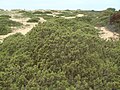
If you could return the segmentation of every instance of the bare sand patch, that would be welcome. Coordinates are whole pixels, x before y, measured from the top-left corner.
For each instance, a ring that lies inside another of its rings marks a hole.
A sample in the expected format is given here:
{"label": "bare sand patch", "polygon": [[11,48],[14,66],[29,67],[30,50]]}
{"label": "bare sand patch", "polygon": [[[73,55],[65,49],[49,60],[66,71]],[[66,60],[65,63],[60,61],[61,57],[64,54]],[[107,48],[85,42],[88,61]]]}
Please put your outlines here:
{"label": "bare sand patch", "polygon": [[82,17],[86,15],[83,14],[80,14],[76,15],[76,17]]}
{"label": "bare sand patch", "polygon": [[95,28],[100,30],[99,34],[100,33],[99,37],[100,36],[102,38],[106,40],[119,40],[119,34],[115,32],[113,32],[109,30],[105,27],[95,27]]}

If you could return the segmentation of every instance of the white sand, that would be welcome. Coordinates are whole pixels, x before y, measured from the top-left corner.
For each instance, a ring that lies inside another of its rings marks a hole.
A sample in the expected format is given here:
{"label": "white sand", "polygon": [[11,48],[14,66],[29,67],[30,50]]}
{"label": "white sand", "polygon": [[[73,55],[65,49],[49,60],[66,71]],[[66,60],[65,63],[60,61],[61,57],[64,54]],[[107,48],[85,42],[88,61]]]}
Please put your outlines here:
{"label": "white sand", "polygon": [[82,17],[86,15],[83,14],[82,14],[75,15],[78,17]]}
{"label": "white sand", "polygon": [[100,33],[100,37],[106,40],[119,40],[119,34],[115,32],[113,32],[104,27],[94,27],[97,29],[101,30]]}

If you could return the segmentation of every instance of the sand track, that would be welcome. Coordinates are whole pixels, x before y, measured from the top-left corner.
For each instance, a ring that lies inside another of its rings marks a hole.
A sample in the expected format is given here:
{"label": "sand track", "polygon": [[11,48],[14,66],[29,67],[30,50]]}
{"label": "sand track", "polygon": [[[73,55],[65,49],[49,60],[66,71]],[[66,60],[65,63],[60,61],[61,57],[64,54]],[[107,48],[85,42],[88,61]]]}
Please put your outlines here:
{"label": "sand track", "polygon": [[69,19],[73,19],[77,17],[82,17],[86,15],[82,14],[78,14],[75,16],[68,17],[62,16],[61,15],[62,18]]}
{"label": "sand track", "polygon": [[119,40],[119,34],[115,32],[113,32],[109,30],[105,27],[95,27],[95,28],[100,30],[99,34],[100,33],[99,37],[100,36],[102,38],[106,40]]}

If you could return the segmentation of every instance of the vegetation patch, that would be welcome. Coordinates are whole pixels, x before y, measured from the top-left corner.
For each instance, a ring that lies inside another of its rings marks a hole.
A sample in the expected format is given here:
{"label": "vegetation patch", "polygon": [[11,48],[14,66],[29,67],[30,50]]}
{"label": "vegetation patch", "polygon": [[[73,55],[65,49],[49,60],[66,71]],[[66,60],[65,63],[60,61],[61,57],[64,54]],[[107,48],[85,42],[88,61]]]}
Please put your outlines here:
{"label": "vegetation patch", "polygon": [[62,13],[57,15],[59,16],[63,16],[68,17],[76,16],[76,13],[74,13],[71,11],[63,11],[65,12],[60,12]]}
{"label": "vegetation patch", "polygon": [[0,15],[0,20],[1,18],[4,19],[8,19],[12,17],[8,15]]}
{"label": "vegetation patch", "polygon": [[[95,29],[95,25],[102,26],[106,26],[105,22],[109,23],[109,19],[112,12],[104,11],[100,12],[92,11],[83,11],[86,16],[72,19],[66,19],[53,17],[46,15],[42,14],[44,18],[48,18],[47,22],[40,23],[29,32],[25,36],[19,33],[8,37],[4,39],[3,43],[0,43],[0,81],[1,87],[0,85],[0,90],[57,90],[120,90],[120,40],[116,41],[107,41],[99,37],[99,31]],[[64,11],[71,13],[71,10]]]}
{"label": "vegetation patch", "polygon": [[6,34],[11,32],[11,28],[10,27],[6,25],[1,25],[0,23],[0,35],[6,35]]}
{"label": "vegetation patch", "polygon": [[39,22],[40,18],[32,18],[27,21],[28,22]]}
{"label": "vegetation patch", "polygon": [[27,17],[28,18],[29,17],[30,18],[34,17],[34,13],[33,15],[32,11],[28,11],[22,10],[17,13],[21,13],[23,17]]}
{"label": "vegetation patch", "polygon": [[2,35],[3,33],[3,35],[11,32],[11,27],[15,27],[20,26],[23,24],[15,21],[13,21],[9,19],[11,17],[7,15],[3,15],[1,16],[0,17],[0,34]]}

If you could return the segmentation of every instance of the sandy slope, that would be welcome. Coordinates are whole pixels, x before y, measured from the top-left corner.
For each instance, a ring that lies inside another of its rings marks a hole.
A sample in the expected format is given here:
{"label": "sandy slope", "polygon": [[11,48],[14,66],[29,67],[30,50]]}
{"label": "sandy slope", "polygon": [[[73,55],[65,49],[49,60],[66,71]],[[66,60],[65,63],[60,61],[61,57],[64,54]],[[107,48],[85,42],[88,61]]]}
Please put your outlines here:
{"label": "sandy slope", "polygon": [[79,15],[69,17],[61,16],[62,17],[66,19],[72,19],[78,17],[82,17],[86,15],[83,14],[77,14]]}
{"label": "sandy slope", "polygon": [[100,37],[106,40],[119,40],[119,34],[115,32],[113,32],[104,27],[94,27],[97,29],[101,30],[100,33]]}
{"label": "sandy slope", "polygon": [[[0,41],[3,41],[3,39],[11,35],[18,33],[22,33],[24,35],[31,30],[34,26],[38,24],[39,23],[28,23],[27,20],[31,19],[29,18],[21,18],[17,19],[12,17],[11,20],[18,22],[23,23],[23,27],[21,28],[15,28],[12,32],[7,34],[8,35],[0,35]],[[38,21],[42,23],[46,21],[47,20],[45,20],[41,17],[40,16],[40,21]]]}

